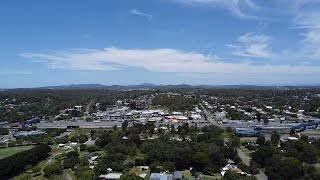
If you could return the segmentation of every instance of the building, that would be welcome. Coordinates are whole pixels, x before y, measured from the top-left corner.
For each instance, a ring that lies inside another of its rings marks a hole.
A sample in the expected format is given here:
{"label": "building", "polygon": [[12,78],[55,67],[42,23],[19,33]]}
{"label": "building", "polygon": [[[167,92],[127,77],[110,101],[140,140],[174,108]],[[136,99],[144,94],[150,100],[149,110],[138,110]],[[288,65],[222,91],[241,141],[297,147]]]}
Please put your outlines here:
{"label": "building", "polygon": [[182,179],[183,177],[183,172],[181,171],[176,171],[174,174],[174,179]]}
{"label": "building", "polygon": [[173,175],[165,173],[152,173],[150,176],[149,180],[173,180]]}
{"label": "building", "polygon": [[101,175],[100,174],[99,179],[114,180],[120,179],[120,178],[122,174],[123,173],[109,173],[105,175]]}
{"label": "building", "polygon": [[25,137],[34,136],[43,135],[47,133],[41,130],[37,130],[35,131],[22,131],[16,132],[13,136],[16,138],[21,138]]}

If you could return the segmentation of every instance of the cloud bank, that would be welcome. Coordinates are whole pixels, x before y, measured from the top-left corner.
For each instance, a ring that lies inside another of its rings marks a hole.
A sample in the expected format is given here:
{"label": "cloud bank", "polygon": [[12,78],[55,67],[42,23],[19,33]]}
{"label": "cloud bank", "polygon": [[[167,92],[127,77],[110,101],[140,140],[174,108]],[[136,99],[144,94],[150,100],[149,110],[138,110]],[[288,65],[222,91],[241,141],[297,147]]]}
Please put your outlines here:
{"label": "cloud bank", "polygon": [[[23,53],[19,55],[40,63],[45,63],[48,67],[75,70],[90,70],[99,71],[122,70],[129,67],[134,68],[139,68],[154,72],[196,73],[222,73],[237,74],[241,73],[262,75],[267,74],[319,74],[320,70],[320,67],[302,66],[276,65],[269,64],[261,65],[257,65],[249,63],[229,63],[221,59],[217,59],[215,55],[205,54],[194,52],[187,52],[174,49],[122,49],[114,47],[102,49],[79,49],[55,53]],[[252,41],[251,36],[247,41]]]}

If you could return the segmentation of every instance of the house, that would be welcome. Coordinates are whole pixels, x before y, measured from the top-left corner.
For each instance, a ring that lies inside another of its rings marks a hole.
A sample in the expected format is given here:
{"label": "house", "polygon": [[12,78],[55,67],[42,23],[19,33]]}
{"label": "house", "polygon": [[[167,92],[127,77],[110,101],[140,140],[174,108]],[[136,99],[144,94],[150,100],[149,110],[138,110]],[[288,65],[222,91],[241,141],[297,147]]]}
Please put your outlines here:
{"label": "house", "polygon": [[143,173],[139,175],[140,177],[144,178],[148,175],[145,173]]}
{"label": "house", "polygon": [[176,171],[174,174],[174,179],[182,179],[183,177],[183,172],[181,171]]}
{"label": "house", "polygon": [[149,180],[173,180],[173,175],[165,173],[152,173],[150,176]]}
{"label": "house", "polygon": [[120,178],[122,174],[123,173],[109,173],[105,175],[101,175],[100,174],[99,179],[114,180],[120,179]]}
{"label": "house", "polygon": [[71,141],[70,146],[73,147],[77,146],[77,142],[72,142]]}
{"label": "house", "polygon": [[137,166],[135,167],[141,170],[144,171],[149,169],[149,166]]}

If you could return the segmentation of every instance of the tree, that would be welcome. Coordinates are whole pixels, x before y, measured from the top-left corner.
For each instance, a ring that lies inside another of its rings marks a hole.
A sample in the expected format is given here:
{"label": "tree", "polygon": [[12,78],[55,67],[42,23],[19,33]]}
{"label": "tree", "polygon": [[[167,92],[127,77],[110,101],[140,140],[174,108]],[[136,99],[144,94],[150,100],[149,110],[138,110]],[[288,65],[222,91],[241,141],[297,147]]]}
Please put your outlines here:
{"label": "tree", "polygon": [[128,126],[128,121],[126,119],[124,122],[123,120],[122,126],[122,130],[126,131]]}
{"label": "tree", "polygon": [[227,170],[229,171],[226,171],[223,177],[223,180],[256,180],[258,179],[254,176],[239,176],[241,175],[236,172],[232,170]]}
{"label": "tree", "polygon": [[84,134],[82,134],[78,136],[78,141],[81,143],[86,143],[84,142],[88,141],[88,136]]}
{"label": "tree", "polygon": [[210,159],[208,155],[206,153],[202,152],[197,152],[195,155],[195,162],[194,164],[196,169],[200,171],[201,171],[207,166],[210,164]]}
{"label": "tree", "polygon": [[40,173],[41,169],[39,166],[35,166],[32,168],[32,172],[35,173],[36,176]]}
{"label": "tree", "polygon": [[162,164],[162,170],[165,171],[174,172],[175,170],[175,166],[173,162],[169,161],[165,162]]}
{"label": "tree", "polygon": [[41,144],[34,147],[33,148],[22,152],[16,153],[14,155],[10,156],[0,159],[0,177],[4,177],[10,174],[23,171],[26,166],[29,165],[34,165],[43,160],[47,158],[48,158],[48,154],[51,150],[51,148],[47,145]]}
{"label": "tree", "polygon": [[70,158],[79,157],[79,153],[76,151],[71,151],[67,153],[67,158]]}
{"label": "tree", "polygon": [[128,136],[129,140],[130,140],[134,143],[135,143],[138,148],[140,146],[142,142],[139,135],[137,134],[129,134]]}
{"label": "tree", "polygon": [[258,122],[260,123],[261,121],[261,113],[257,112],[259,113],[256,114]]}
{"label": "tree", "polygon": [[74,158],[66,158],[65,160],[64,158],[63,165],[64,169],[68,169],[69,168],[73,169],[75,166],[76,161],[75,160]]}
{"label": "tree", "polygon": [[307,163],[310,164],[314,164],[318,162],[319,160],[320,153],[319,149],[317,149],[314,145],[305,143],[305,144],[302,149],[301,154],[302,160]]}
{"label": "tree", "polygon": [[303,134],[302,136],[301,134],[300,140],[301,140],[307,143],[309,138],[307,135]]}
{"label": "tree", "polygon": [[83,172],[82,172],[77,176],[77,180],[96,180],[97,178],[97,177],[93,170],[87,170]]}
{"label": "tree", "polygon": [[32,176],[29,174],[21,174],[23,175],[19,175],[19,176],[14,179],[16,180],[32,180]]}
{"label": "tree", "polygon": [[92,146],[88,146],[87,149],[88,152],[93,152],[97,151],[97,147],[93,145]]}
{"label": "tree", "polygon": [[131,173],[127,173],[123,174],[120,178],[120,180],[143,180],[145,179],[141,177]]}
{"label": "tree", "polygon": [[32,165],[27,165],[25,168],[26,173],[27,172],[31,170],[32,169]]}
{"label": "tree", "polygon": [[266,168],[266,172],[267,176],[271,179],[299,179],[303,177],[304,176],[303,167],[302,163],[297,159],[292,157],[286,158],[282,158],[278,155],[274,155],[270,160]]}
{"label": "tree", "polygon": [[9,134],[9,130],[4,128],[0,128],[0,135],[8,135]]}
{"label": "tree", "polygon": [[277,146],[280,140],[280,135],[277,131],[273,131],[271,135],[271,143],[275,146],[276,144]]}
{"label": "tree", "polygon": [[257,150],[258,151],[253,152],[252,155],[252,159],[261,166],[264,167],[265,167],[267,162],[272,156],[273,155],[277,152],[276,151],[273,147],[260,146]]}
{"label": "tree", "polygon": [[16,142],[14,141],[10,141],[8,144],[9,147],[13,147],[16,146]]}
{"label": "tree", "polygon": [[86,151],[87,147],[87,145],[85,144],[80,144],[80,151]]}
{"label": "tree", "polygon": [[47,176],[47,178],[53,175],[61,175],[62,173],[63,168],[62,167],[60,163],[54,163],[52,164],[51,164],[45,167],[43,171],[44,171],[45,175],[46,178]]}
{"label": "tree", "polygon": [[256,144],[259,144],[261,146],[265,145],[266,138],[265,137],[263,134],[260,134],[257,139],[256,142]]}
{"label": "tree", "polygon": [[79,141],[78,136],[73,136],[69,137],[70,142],[78,142]]}
{"label": "tree", "polygon": [[181,138],[184,139],[185,139],[186,133],[185,129],[181,129],[180,134]]}
{"label": "tree", "polygon": [[65,144],[69,142],[69,139],[65,137],[60,137],[62,138],[56,138],[55,141],[57,144]]}

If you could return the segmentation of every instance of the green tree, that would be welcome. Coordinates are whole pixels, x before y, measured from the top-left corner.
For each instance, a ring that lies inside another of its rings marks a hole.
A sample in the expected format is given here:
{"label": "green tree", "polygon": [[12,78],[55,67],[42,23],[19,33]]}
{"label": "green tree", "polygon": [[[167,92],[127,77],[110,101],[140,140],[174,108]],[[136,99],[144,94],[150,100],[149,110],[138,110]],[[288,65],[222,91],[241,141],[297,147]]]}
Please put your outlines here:
{"label": "green tree", "polygon": [[195,165],[196,169],[200,170],[200,171],[204,169],[204,168],[210,164],[210,159],[208,155],[206,153],[202,152],[197,152],[195,155]]}
{"label": "green tree", "polygon": [[32,176],[29,174],[21,174],[23,175],[19,175],[19,176],[14,179],[16,180],[32,180]]}
{"label": "green tree", "polygon": [[123,120],[122,126],[122,130],[126,131],[128,126],[128,121],[126,119],[124,122]]}
{"label": "green tree", "polygon": [[59,163],[55,163],[51,164],[45,167],[43,171],[44,171],[45,175],[46,178],[47,176],[47,178],[53,175],[61,175],[62,173],[62,169],[63,171],[62,165]]}
{"label": "green tree", "polygon": [[87,146],[87,151],[89,152],[93,152],[97,151],[97,147],[93,145],[91,146]]}
{"label": "green tree", "polygon": [[271,135],[271,143],[275,146],[276,144],[277,146],[280,140],[280,135],[277,131],[273,131]]}
{"label": "green tree", "polygon": [[319,149],[317,149],[314,145],[305,143],[305,144],[302,149],[301,154],[302,160],[307,163],[310,164],[314,164],[318,162],[319,161],[319,157],[320,155]]}
{"label": "green tree", "polygon": [[87,145],[85,144],[80,144],[80,151],[86,151],[87,147]]}
{"label": "green tree", "polygon": [[274,155],[270,160],[266,168],[266,175],[271,179],[295,179],[299,179],[303,177],[304,175],[303,166],[301,162],[297,159],[292,157],[286,158],[282,158],[278,155]]}
{"label": "green tree", "polygon": [[259,144],[261,146],[265,145],[266,138],[265,137],[263,134],[260,134],[257,139],[256,142],[256,144]]}
{"label": "green tree", "polygon": [[26,173],[27,172],[31,170],[32,169],[32,165],[27,165],[25,168]]}
{"label": "green tree", "polygon": [[93,170],[87,170],[83,172],[82,172],[77,176],[77,180],[94,180],[98,179],[96,175]]}
{"label": "green tree", "polygon": [[236,172],[231,170],[227,170],[229,171],[226,171],[223,177],[223,180],[238,180],[242,177]]}
{"label": "green tree", "polygon": [[175,164],[173,162],[169,161],[162,163],[162,170],[165,171],[174,172],[176,168],[175,169]]}
{"label": "green tree", "polygon": [[32,168],[32,172],[35,173],[36,177],[41,171],[41,168],[39,166],[35,166]]}
{"label": "green tree", "polygon": [[127,173],[123,174],[120,178],[120,180],[143,180],[145,179],[141,177],[131,173]]}

